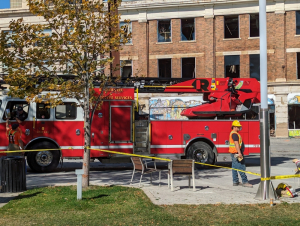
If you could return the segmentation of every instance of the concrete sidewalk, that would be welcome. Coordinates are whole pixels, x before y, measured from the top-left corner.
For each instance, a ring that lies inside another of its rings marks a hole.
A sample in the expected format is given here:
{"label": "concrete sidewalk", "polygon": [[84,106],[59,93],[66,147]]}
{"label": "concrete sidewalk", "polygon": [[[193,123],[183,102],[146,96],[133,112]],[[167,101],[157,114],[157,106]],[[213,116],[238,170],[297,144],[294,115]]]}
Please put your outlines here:
{"label": "concrete sidewalk", "polygon": [[[144,175],[142,183],[142,189],[154,203],[159,205],[186,204],[214,204],[218,203],[233,204],[244,204],[269,203],[269,200],[263,201],[255,200],[254,198],[258,189],[260,178],[256,176],[248,174],[249,182],[253,184],[254,188],[245,188],[241,186],[236,187],[232,186],[232,181],[231,170],[218,168],[198,170],[196,173],[196,192],[192,192],[192,188],[188,188],[188,177],[176,177],[174,183],[176,191],[172,192],[167,187],[167,178],[166,163],[161,163],[159,166],[164,169],[162,172],[162,180],[161,187],[158,186],[158,173],[154,174],[153,185],[149,183],[150,175]],[[132,163],[118,164],[107,164],[105,165],[98,162],[91,163],[91,170],[90,181],[92,185],[116,185],[138,187],[140,174],[136,173],[133,185],[130,185],[132,170]],[[285,175],[294,174],[295,165],[291,160],[295,158],[300,158],[299,144],[300,140],[296,139],[273,139],[271,141],[271,166],[271,175]],[[75,169],[82,168],[82,162],[79,160],[66,160],[62,169],[58,168],[57,172],[45,174],[39,174],[28,172],[27,177],[27,188],[31,189],[35,187],[50,186],[63,186],[76,185],[76,180]],[[247,170],[256,173],[260,173],[260,161],[259,156],[246,157]],[[272,181],[275,189],[279,183],[284,182],[292,186],[300,195],[300,178],[293,179],[275,180]],[[0,207],[19,194],[4,193],[0,193]],[[277,203],[282,201],[291,203],[295,202],[300,203],[300,197],[294,198],[281,198]],[[228,162],[226,163],[217,163],[220,165],[230,167],[232,163]]]}
{"label": "concrete sidewalk", "polygon": [[[153,183],[151,186],[149,174],[144,176],[142,182],[142,189],[148,196],[154,204],[161,205],[184,204],[216,204],[220,203],[229,204],[244,204],[269,203],[269,200],[264,201],[256,200],[254,198],[258,189],[260,178],[256,176],[248,174],[249,182],[253,184],[254,188],[245,188],[241,186],[236,187],[232,186],[232,181],[231,170],[217,168],[219,169],[205,169],[196,171],[196,192],[192,192],[192,188],[188,188],[188,177],[176,177],[174,183],[175,187],[175,191],[171,192],[167,185],[167,171],[163,169],[161,187],[158,186],[158,174],[153,173]],[[133,185],[130,185],[132,170],[104,170],[109,165],[103,166],[98,161],[92,164],[92,169],[98,167],[98,171],[91,171],[90,179],[91,185],[109,185],[111,186],[116,185],[138,187],[140,174],[136,172]],[[76,176],[73,170],[68,172],[68,167],[66,171],[57,172],[49,174],[43,174],[27,173],[27,188],[30,189],[37,187],[48,186],[63,186],[76,185]],[[282,175],[293,174],[294,165],[291,161],[293,157],[272,157],[272,175]],[[259,161],[259,157],[247,157],[247,171],[260,173]],[[300,183],[297,179],[287,179],[285,180],[274,180],[273,184],[275,188],[279,183],[284,182],[289,184],[299,193]],[[300,202],[300,197],[295,198],[282,198],[274,203],[285,201],[289,203]],[[11,199],[13,195],[8,193],[6,198],[2,196],[5,194],[0,194],[0,205],[6,203]],[[131,166],[129,164],[122,164],[120,169]],[[222,166],[230,166],[230,163],[223,163]],[[81,164],[79,163],[72,163],[70,160],[69,164]],[[163,165],[160,166],[165,168]]]}

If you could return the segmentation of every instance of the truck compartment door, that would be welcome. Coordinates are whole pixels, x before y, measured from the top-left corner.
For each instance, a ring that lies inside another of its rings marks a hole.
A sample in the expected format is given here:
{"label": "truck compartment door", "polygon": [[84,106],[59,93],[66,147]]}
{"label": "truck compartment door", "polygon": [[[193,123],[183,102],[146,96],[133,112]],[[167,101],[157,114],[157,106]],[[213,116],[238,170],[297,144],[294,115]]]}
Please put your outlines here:
{"label": "truck compartment door", "polygon": [[130,105],[123,105],[121,106],[111,106],[110,109],[110,142],[115,143],[131,143],[132,141],[132,106]]}

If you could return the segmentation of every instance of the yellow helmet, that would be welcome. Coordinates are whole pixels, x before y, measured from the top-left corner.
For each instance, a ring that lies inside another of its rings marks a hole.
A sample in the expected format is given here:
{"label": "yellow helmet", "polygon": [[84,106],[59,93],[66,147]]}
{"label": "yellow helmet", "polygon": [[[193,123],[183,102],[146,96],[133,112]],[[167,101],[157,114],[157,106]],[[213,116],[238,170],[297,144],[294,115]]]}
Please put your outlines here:
{"label": "yellow helmet", "polygon": [[236,121],[233,121],[232,126],[233,127],[242,127],[242,126],[238,120],[234,120]]}

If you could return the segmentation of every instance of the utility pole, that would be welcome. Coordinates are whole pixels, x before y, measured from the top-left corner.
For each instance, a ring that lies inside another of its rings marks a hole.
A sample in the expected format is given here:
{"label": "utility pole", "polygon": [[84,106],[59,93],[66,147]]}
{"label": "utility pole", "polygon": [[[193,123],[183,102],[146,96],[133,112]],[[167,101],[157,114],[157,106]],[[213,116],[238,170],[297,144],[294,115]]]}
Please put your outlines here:
{"label": "utility pole", "polygon": [[265,200],[270,198],[277,199],[277,196],[271,181],[270,180],[271,167],[270,148],[269,123],[269,116],[267,96],[268,96],[267,83],[267,31],[266,8],[266,0],[259,0],[259,25],[260,47],[260,76],[261,98],[260,121],[260,157],[261,177],[261,181],[255,198],[258,199]]}

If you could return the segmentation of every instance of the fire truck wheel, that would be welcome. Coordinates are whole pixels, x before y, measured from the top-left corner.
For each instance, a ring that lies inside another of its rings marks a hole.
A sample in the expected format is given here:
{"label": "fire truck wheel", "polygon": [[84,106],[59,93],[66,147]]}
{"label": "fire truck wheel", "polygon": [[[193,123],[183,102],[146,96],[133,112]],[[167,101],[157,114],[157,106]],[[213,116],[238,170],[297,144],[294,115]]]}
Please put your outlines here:
{"label": "fire truck wheel", "polygon": [[[199,141],[197,142],[196,142],[189,147],[187,155],[189,159],[193,159],[196,161],[194,162],[199,162],[203,163],[212,164],[214,163],[214,154],[211,146],[205,142]],[[203,165],[196,164],[197,168],[203,168]]]}
{"label": "fire truck wheel", "polygon": [[[50,172],[54,170],[57,166],[59,163],[60,155],[59,150],[50,150],[52,151],[34,152],[29,152],[27,156],[27,162],[29,166],[33,171],[41,173]],[[50,148],[48,149],[53,149],[57,148],[55,145],[49,142],[45,141],[38,143],[30,147],[30,149],[34,150],[35,149],[45,149]]]}

